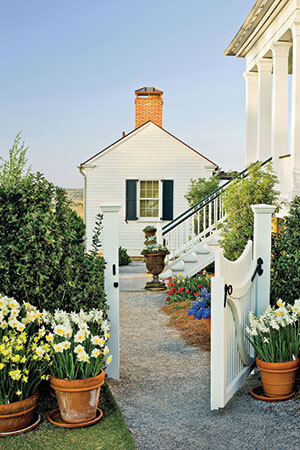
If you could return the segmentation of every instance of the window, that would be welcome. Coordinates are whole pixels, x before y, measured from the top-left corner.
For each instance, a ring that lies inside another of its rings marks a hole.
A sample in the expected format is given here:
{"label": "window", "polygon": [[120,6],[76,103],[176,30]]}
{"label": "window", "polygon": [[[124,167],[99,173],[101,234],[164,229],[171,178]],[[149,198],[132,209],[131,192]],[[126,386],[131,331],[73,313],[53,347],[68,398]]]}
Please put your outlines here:
{"label": "window", "polygon": [[140,181],[140,199],[139,203],[140,207],[140,212],[139,216],[142,218],[151,218],[149,217],[158,218],[159,216],[159,197],[160,199],[159,190],[159,181],[150,181]]}
{"label": "window", "polygon": [[174,180],[147,180],[127,179],[125,183],[125,203],[126,207],[125,214],[126,221],[131,221],[142,220],[146,221],[150,219],[155,220],[173,220],[174,198]]}

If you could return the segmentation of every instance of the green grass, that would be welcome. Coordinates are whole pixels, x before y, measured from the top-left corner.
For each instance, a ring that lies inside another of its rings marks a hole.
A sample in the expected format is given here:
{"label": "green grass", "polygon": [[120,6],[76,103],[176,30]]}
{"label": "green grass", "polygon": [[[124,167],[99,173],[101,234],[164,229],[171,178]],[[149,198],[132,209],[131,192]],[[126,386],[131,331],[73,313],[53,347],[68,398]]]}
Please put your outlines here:
{"label": "green grass", "polygon": [[51,397],[48,392],[41,393],[39,403],[39,411],[42,415],[42,419],[38,429],[18,436],[1,438],[0,445],[1,450],[17,450],[21,449],[40,450],[98,450],[130,450],[136,448],[131,435],[125,423],[121,413],[107,385],[104,385],[101,390],[99,406],[103,412],[103,417],[96,425],[85,428],[73,429],[60,428],[55,426],[48,422],[47,417],[48,413],[57,407],[56,400]]}

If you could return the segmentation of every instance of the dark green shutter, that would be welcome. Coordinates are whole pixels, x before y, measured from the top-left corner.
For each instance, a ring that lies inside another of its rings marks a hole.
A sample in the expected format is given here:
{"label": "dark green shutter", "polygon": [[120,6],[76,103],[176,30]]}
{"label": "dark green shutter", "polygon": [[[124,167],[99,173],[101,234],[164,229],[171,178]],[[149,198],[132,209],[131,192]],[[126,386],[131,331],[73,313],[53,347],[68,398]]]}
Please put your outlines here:
{"label": "dark green shutter", "polygon": [[126,180],[126,220],[137,220],[137,180]]}
{"label": "dark green shutter", "polygon": [[163,200],[162,216],[162,220],[173,220],[173,207],[174,199],[173,201],[174,181],[172,180],[162,180]]}

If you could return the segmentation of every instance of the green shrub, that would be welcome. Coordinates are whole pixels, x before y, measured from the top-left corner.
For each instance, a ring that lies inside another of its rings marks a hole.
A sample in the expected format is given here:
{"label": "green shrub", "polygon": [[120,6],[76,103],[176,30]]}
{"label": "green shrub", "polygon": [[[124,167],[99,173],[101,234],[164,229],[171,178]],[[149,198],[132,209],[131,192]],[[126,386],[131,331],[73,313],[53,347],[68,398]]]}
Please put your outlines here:
{"label": "green shrub", "polygon": [[18,135],[9,154],[9,159],[0,166],[0,291],[6,295],[14,297],[19,301],[27,301],[41,309],[45,308],[52,311],[58,308],[77,311],[81,308],[87,310],[91,308],[106,308],[104,292],[104,259],[94,253],[84,255],[84,241],[85,227],[81,218],[72,210],[65,190],[57,187],[45,179],[41,173],[32,174],[29,169],[25,172],[27,150]]}
{"label": "green shrub", "polygon": [[300,196],[296,196],[291,204],[289,214],[285,219],[285,226],[283,232],[278,234],[273,234],[272,241],[272,253],[271,276],[271,301],[274,305],[279,298],[289,303],[293,303],[293,301],[300,298]]}
{"label": "green shrub", "polygon": [[120,266],[127,265],[131,263],[131,260],[128,254],[126,249],[120,246],[119,249],[119,264]]}
{"label": "green shrub", "polygon": [[187,194],[185,196],[188,202],[189,206],[193,206],[200,201],[205,197],[210,194],[217,189],[220,183],[220,178],[216,175],[207,179],[201,178],[195,179],[191,179],[190,182]]}
{"label": "green shrub", "polygon": [[249,176],[242,179],[236,179],[229,184],[223,195],[223,203],[226,213],[226,217],[223,223],[219,225],[221,232],[221,245],[224,250],[225,257],[230,260],[236,260],[242,253],[249,239],[253,239],[253,229],[254,215],[250,206],[256,204],[270,204],[274,205],[277,203],[279,192],[274,189],[277,179],[273,171],[271,163],[269,163],[262,169],[261,163],[257,162],[248,167]]}

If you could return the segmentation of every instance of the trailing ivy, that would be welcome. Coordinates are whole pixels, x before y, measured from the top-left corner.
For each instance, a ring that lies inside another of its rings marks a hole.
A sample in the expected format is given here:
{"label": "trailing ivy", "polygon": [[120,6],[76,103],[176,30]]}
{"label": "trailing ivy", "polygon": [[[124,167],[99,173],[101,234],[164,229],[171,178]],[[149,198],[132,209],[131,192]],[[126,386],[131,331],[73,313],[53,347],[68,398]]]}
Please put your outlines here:
{"label": "trailing ivy", "polygon": [[85,227],[81,218],[72,210],[65,190],[57,187],[47,181],[41,173],[35,174],[25,170],[27,149],[21,141],[21,136],[17,135],[7,161],[3,161],[0,169],[0,290],[3,294],[14,297],[19,301],[27,301],[41,309],[45,308],[51,311],[57,308],[77,311],[81,308],[87,310],[94,307],[106,309],[104,290],[104,259],[97,255],[85,255],[84,250],[84,241]]}
{"label": "trailing ivy", "polygon": [[249,239],[253,239],[253,229],[254,215],[250,206],[256,204],[268,204],[277,205],[279,192],[275,190],[275,186],[278,181],[270,162],[263,168],[260,162],[252,163],[248,168],[248,176],[244,178],[233,180],[228,186],[223,195],[223,206],[226,212],[226,217],[223,223],[219,225],[221,232],[221,245],[224,250],[225,257],[232,261],[237,259],[243,251]]}
{"label": "trailing ivy", "polygon": [[285,226],[283,232],[278,234],[273,234],[272,245],[271,283],[271,301],[274,305],[279,298],[289,303],[293,303],[295,300],[300,298],[300,196],[296,196],[291,204],[288,216],[285,219]]}

